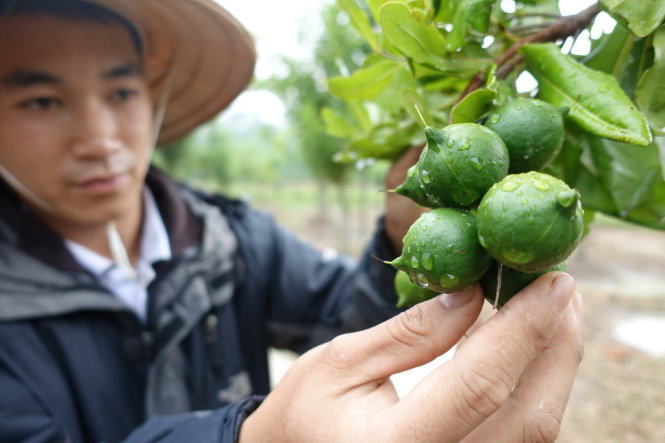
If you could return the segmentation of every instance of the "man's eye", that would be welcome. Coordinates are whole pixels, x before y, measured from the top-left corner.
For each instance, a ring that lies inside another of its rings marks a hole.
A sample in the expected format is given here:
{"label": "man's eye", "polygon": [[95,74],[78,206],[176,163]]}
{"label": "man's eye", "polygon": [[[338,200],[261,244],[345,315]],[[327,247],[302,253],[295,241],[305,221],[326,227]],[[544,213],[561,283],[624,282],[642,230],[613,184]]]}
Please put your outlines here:
{"label": "man's eye", "polygon": [[23,102],[20,106],[30,110],[47,110],[55,108],[61,104],[59,100],[55,98],[51,97],[39,97]]}
{"label": "man's eye", "polygon": [[121,89],[114,91],[112,94],[112,99],[119,101],[126,101],[132,98],[137,95],[137,91],[130,89]]}

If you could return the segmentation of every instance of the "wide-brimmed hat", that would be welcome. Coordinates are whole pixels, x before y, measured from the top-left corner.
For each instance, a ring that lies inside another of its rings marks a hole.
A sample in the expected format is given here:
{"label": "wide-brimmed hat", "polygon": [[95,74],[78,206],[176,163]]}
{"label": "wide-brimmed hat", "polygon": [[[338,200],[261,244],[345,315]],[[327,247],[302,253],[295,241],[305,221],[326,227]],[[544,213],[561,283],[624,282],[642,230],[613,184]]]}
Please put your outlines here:
{"label": "wide-brimmed hat", "polygon": [[247,30],[227,11],[213,0],[84,0],[90,3],[98,4],[121,15],[136,27],[142,38],[145,51],[146,71],[150,85],[154,87],[165,86],[168,90],[167,101],[157,145],[163,145],[179,139],[196,127],[212,118],[229,105],[248,85],[252,78],[256,57],[254,42]]}

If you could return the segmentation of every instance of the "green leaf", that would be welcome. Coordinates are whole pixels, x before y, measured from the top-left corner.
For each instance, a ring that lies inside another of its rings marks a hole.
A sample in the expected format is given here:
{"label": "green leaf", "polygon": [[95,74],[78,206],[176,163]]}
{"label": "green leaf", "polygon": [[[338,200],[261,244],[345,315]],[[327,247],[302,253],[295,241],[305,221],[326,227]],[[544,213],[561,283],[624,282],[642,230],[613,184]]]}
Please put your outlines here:
{"label": "green leaf", "polygon": [[414,121],[422,123],[420,115],[421,115],[427,125],[433,125],[433,119],[430,113],[429,107],[425,99],[414,89],[405,88],[401,90],[400,98],[402,106]]}
{"label": "green leaf", "polygon": [[610,141],[597,138],[591,138],[591,152],[598,175],[599,181],[607,193],[611,196],[620,216],[624,217],[632,210],[649,199],[653,187],[657,180],[661,178],[660,155],[657,146],[653,144],[641,149],[635,149],[630,145]]}
{"label": "green leaf", "polygon": [[478,121],[480,117],[490,110],[493,104],[493,101],[496,96],[496,91],[488,89],[479,89],[469,94],[454,107],[451,114],[451,119],[452,123],[474,123]]}
{"label": "green leaf", "polygon": [[627,220],[653,228],[665,230],[665,180],[661,179],[655,185],[652,192],[652,197],[629,213],[626,218]]}
{"label": "green leaf", "polygon": [[337,0],[337,4],[340,10],[344,11],[349,17],[351,24],[356,30],[367,42],[375,52],[381,52],[381,48],[377,36],[373,30],[367,15],[363,9],[359,7],[355,0]]}
{"label": "green leaf", "polygon": [[381,93],[390,83],[394,75],[402,69],[404,69],[403,65],[397,62],[385,59],[383,59],[371,65],[355,72],[349,77],[334,77],[329,79],[328,86],[331,93],[345,100],[364,99],[372,99]]}
{"label": "green leaf", "polygon": [[435,26],[419,21],[413,17],[410,10],[406,5],[394,2],[385,4],[380,10],[380,23],[382,27],[385,39],[404,55],[417,63],[433,66],[443,66],[444,62],[442,56],[445,52],[445,40],[439,31]]}
{"label": "green leaf", "polygon": [[654,132],[661,134],[665,134],[665,28],[663,25],[655,34],[653,40],[653,46],[655,50],[655,61],[653,66],[644,73],[638,84],[636,92],[636,101],[639,107],[646,116]]}
{"label": "green leaf", "polygon": [[621,79],[624,70],[629,59],[635,38],[625,27],[617,23],[612,33],[604,36],[603,40],[597,48],[584,60],[584,64],[590,68],[610,74],[619,80]]}
{"label": "green leaf", "polygon": [[601,0],[601,2],[613,16],[623,18],[627,23],[630,30],[639,37],[643,37],[654,31],[661,23],[665,17],[665,0],[643,0],[639,1],[633,0]]}
{"label": "green leaf", "polygon": [[378,23],[380,19],[379,16],[379,11],[383,5],[390,2],[393,3],[399,2],[400,3],[407,3],[409,0],[367,0],[370,10],[376,22]]}
{"label": "green leaf", "polygon": [[393,122],[380,124],[375,126],[371,133],[362,138],[352,140],[349,147],[358,154],[360,158],[370,158],[394,160],[404,153],[407,148],[412,145],[412,140],[416,134],[423,134],[421,129],[416,122],[410,122],[406,124],[400,124]]}
{"label": "green leaf", "polygon": [[561,53],[556,45],[550,43],[525,45],[521,50],[527,61],[527,68],[539,83],[539,97],[558,107],[568,107],[570,110],[567,117],[588,131],[602,137],[622,142],[645,146],[651,142],[651,135],[645,118],[619,86],[615,78],[608,74],[593,70],[577,62],[571,57]]}
{"label": "green leaf", "polygon": [[345,116],[331,108],[327,107],[320,112],[325,126],[326,133],[330,135],[342,138],[346,138],[353,137],[358,131],[357,127]]}
{"label": "green leaf", "polygon": [[467,31],[469,25],[474,29],[480,32],[485,32],[489,29],[490,19],[492,8],[497,0],[462,0],[456,9],[452,22],[453,28],[448,37],[447,48],[452,51],[457,49],[465,45]]}
{"label": "green leaf", "polygon": [[641,38],[636,40],[631,51],[629,62],[625,68],[620,84],[623,90],[631,97],[635,96],[637,85],[645,71],[653,65],[654,55],[651,37]]}
{"label": "green leaf", "polygon": [[368,131],[372,128],[373,124],[370,117],[369,113],[365,107],[361,102],[357,101],[349,101],[347,103],[355,119],[364,131]]}
{"label": "green leaf", "polygon": [[434,2],[435,9],[434,12],[434,20],[446,23],[450,23],[452,21],[459,3],[459,0],[438,0]]}

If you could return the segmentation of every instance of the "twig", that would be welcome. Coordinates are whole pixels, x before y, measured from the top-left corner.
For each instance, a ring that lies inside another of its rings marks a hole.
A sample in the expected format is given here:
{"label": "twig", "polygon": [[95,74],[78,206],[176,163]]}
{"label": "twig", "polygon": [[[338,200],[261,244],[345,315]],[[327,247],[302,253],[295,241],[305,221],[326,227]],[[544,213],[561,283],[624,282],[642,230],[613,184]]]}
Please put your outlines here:
{"label": "twig", "polygon": [[[515,42],[512,46],[498,57],[494,62],[497,67],[497,78],[505,78],[518,63],[509,63],[518,53],[522,46],[530,43],[541,42],[555,41],[562,38],[574,35],[587,26],[600,11],[598,4],[595,4],[575,15],[563,17],[540,31],[528,35]],[[467,87],[459,97],[458,102],[475,90],[483,86],[485,82],[485,76],[483,71],[480,71],[471,79]],[[500,69],[505,65],[510,66],[510,69]],[[498,75],[499,71],[502,75]]]}

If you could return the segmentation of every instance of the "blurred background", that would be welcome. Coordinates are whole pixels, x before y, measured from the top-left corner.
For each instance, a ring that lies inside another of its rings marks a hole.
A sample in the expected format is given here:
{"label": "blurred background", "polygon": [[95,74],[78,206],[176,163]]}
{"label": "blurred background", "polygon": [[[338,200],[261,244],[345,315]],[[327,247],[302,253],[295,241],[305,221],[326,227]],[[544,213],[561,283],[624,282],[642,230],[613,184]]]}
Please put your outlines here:
{"label": "blurred background", "polygon": [[[361,65],[368,48],[348,27],[349,17],[337,10],[333,0],[289,0],[285,2],[249,2],[245,0],[218,0],[247,26],[256,39],[259,56],[254,84],[226,112],[185,139],[157,151],[154,162],[172,173],[177,179],[247,200],[254,206],[271,212],[279,222],[304,239],[322,247],[330,247],[357,257],[381,213],[385,192],[382,179],[389,166],[387,162],[346,163],[335,161],[335,153],[341,149],[343,140],[327,135],[319,114],[324,107],[336,107],[335,99],[327,93],[325,77],[344,75]],[[598,216],[589,233],[569,261],[569,270],[575,277],[586,304],[586,352],[564,420],[560,442],[665,442],[665,274],[665,233]],[[418,379],[449,357],[445,356],[430,365],[393,377],[400,394],[407,392]],[[280,350],[272,353],[274,383],[288,367],[294,356]],[[576,13],[594,2],[562,0],[559,5],[563,14]],[[582,53],[589,50],[588,35],[577,38],[573,52]],[[606,16],[600,32],[612,30],[612,19]],[[534,86],[525,78],[524,91]]]}

